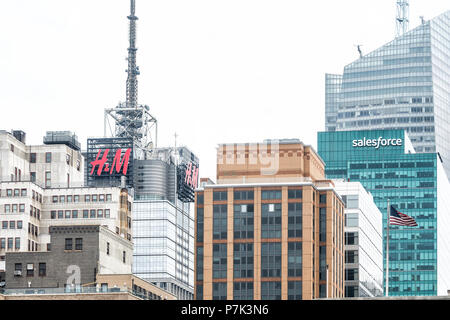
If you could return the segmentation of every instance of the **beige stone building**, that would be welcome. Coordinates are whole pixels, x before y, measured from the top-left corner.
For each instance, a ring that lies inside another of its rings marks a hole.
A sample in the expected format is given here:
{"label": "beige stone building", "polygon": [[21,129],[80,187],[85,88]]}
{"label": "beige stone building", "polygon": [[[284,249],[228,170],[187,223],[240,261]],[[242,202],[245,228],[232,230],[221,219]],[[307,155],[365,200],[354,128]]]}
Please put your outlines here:
{"label": "beige stone building", "polygon": [[313,299],[321,297],[344,297],[344,204],[336,192],[332,181],[325,180],[324,164],[312,147],[306,146],[297,139],[265,141],[261,144],[227,144],[219,146],[217,156],[217,185],[208,179],[202,179],[200,188],[196,190],[196,224],[195,289],[196,299],[247,299],[251,300],[268,299]]}

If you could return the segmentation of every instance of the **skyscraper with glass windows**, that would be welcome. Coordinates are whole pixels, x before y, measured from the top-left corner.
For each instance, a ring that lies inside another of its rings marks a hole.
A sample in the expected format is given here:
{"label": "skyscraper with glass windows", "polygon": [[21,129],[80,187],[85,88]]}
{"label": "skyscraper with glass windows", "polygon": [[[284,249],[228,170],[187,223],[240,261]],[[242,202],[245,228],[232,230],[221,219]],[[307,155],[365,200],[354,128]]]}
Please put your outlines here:
{"label": "skyscraper with glass windows", "polygon": [[358,131],[332,132],[318,132],[318,153],[326,164],[325,171],[328,179],[341,178],[352,181],[359,181],[372,196],[383,217],[383,241],[384,277],[386,277],[386,246],[387,206],[388,202],[401,212],[413,217],[417,221],[418,227],[391,226],[389,240],[389,296],[400,296],[446,295],[450,287],[450,219],[450,184],[446,176],[439,156],[435,153],[415,153],[406,133],[402,130],[362,130]]}
{"label": "skyscraper with glass windows", "polygon": [[421,25],[346,66],[341,79],[338,75],[326,75],[326,109],[325,126],[327,131],[344,131],[388,128],[406,130],[417,153],[437,152],[441,155],[446,173],[450,177],[450,11],[448,11],[429,21],[424,21]]}

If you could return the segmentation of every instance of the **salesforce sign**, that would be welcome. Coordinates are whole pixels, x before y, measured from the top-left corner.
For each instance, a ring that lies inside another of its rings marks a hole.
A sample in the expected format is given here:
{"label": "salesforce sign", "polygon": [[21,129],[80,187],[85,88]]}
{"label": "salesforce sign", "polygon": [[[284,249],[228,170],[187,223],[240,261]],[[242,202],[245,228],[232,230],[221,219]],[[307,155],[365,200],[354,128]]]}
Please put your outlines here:
{"label": "salesforce sign", "polygon": [[403,140],[399,138],[391,139],[393,138],[387,139],[386,139],[382,137],[371,139],[367,139],[365,136],[363,139],[357,140],[353,140],[352,142],[352,146],[355,147],[372,147],[376,149],[381,148],[379,147],[394,146],[402,146],[403,142]]}

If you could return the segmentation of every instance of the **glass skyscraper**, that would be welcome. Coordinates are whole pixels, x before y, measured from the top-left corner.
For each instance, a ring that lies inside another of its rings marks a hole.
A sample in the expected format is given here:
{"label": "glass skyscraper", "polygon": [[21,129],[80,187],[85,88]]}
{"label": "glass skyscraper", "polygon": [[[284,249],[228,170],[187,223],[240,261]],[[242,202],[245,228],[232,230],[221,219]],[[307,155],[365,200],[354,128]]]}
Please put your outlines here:
{"label": "glass skyscraper", "polygon": [[342,78],[337,75],[326,75],[326,109],[325,126],[327,131],[341,131],[388,128],[406,130],[417,153],[438,152],[443,160],[443,166],[450,177],[450,10],[439,16],[398,37],[376,50],[345,66]]}
{"label": "glass skyscraper", "polygon": [[360,131],[318,132],[318,152],[326,165],[326,178],[343,178],[350,181],[359,181],[371,193],[376,204],[383,216],[383,238],[384,278],[386,274],[386,247],[387,201],[401,212],[415,218],[419,227],[390,226],[389,271],[389,296],[403,296],[446,295],[450,285],[450,185],[445,174],[439,155],[435,153],[414,153],[411,143],[403,130],[364,130]]}

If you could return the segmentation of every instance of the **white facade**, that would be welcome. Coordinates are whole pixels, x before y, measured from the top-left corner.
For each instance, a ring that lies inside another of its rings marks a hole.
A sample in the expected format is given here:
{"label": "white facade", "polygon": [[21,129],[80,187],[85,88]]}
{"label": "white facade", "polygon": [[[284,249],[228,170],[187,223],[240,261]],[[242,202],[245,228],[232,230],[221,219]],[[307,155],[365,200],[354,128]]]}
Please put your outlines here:
{"label": "white facade", "polygon": [[382,214],[375,204],[372,195],[366,191],[360,182],[348,182],[341,180],[334,180],[336,192],[343,198],[345,205],[345,225],[344,229],[345,235],[345,297],[351,297],[355,296],[362,297],[383,296],[383,263]]}
{"label": "white facade", "polygon": [[[49,227],[65,225],[100,225],[119,235],[126,241],[131,244],[131,209],[132,197],[126,192],[117,187],[83,187],[84,181],[84,159],[80,152],[64,144],[56,144],[36,146],[27,146],[12,135],[0,130],[0,271],[5,271],[5,252],[47,251],[50,243]],[[132,260],[132,253],[128,259]]]}
{"label": "white facade", "polygon": [[4,131],[0,131],[0,181],[31,181],[42,187],[69,187],[76,186],[80,187],[84,185],[84,160],[80,151],[72,148],[64,144],[55,144],[32,146],[28,146],[18,140],[11,134]]}

